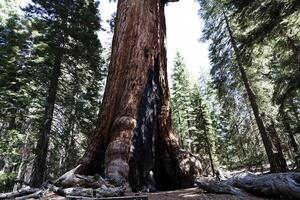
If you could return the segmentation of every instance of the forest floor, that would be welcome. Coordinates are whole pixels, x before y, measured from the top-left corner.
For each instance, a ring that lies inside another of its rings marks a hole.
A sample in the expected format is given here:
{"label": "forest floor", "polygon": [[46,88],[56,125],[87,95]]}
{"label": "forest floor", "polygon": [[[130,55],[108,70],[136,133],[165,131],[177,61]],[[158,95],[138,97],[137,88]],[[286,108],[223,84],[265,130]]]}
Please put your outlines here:
{"label": "forest floor", "polygon": [[[215,194],[207,193],[204,191],[198,188],[187,188],[189,189],[184,189],[172,191],[159,192],[153,193],[146,193],[128,194],[131,196],[148,196],[148,200],[240,200],[241,198],[240,197],[232,195],[226,194]],[[44,200],[63,200],[66,198],[57,195],[51,192],[45,195],[40,199]],[[265,199],[266,200],[268,198],[264,198],[253,196],[249,194],[250,195],[241,199],[246,200],[261,200]]]}
{"label": "forest floor", "polygon": [[[208,193],[198,188],[188,188],[190,189],[186,189],[171,191],[166,192],[148,193],[148,196],[149,200],[215,200],[213,199],[220,200],[240,200],[241,198],[237,196],[226,194],[214,194]],[[247,196],[242,199],[256,200],[260,200],[265,198],[261,198],[253,196],[249,194],[248,198]]]}

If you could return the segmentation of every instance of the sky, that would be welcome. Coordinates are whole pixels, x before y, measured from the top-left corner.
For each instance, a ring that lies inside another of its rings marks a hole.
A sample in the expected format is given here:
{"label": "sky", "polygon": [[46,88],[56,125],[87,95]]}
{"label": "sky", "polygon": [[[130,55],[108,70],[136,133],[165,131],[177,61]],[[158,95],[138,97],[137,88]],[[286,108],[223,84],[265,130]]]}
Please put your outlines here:
{"label": "sky", "polygon": [[[177,51],[179,51],[184,58],[187,67],[192,76],[196,78],[205,74],[207,75],[209,71],[210,67],[208,56],[208,44],[206,43],[199,42],[203,26],[203,21],[199,18],[198,14],[199,4],[194,0],[181,0],[178,2],[170,3],[166,6],[166,10],[167,42],[166,40],[167,47],[168,71],[171,72],[173,61]],[[102,20],[102,24],[103,28],[108,30],[109,26],[106,22],[107,19],[110,19],[112,13],[116,11],[116,3],[109,3],[109,0],[100,0],[100,11]],[[103,44],[105,46],[109,46],[111,41],[107,33],[103,32],[99,34],[102,41],[108,41]],[[22,6],[26,5],[30,0],[17,0],[18,4]]]}

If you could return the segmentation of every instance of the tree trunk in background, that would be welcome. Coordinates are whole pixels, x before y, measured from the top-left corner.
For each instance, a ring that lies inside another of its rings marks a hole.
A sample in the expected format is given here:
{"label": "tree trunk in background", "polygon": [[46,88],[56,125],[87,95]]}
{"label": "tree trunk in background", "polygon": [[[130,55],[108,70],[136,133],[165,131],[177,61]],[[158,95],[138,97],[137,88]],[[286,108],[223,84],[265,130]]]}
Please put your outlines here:
{"label": "tree trunk in background", "polygon": [[59,48],[57,49],[54,61],[50,82],[47,99],[46,100],[46,104],[44,116],[41,125],[38,137],[37,145],[35,151],[35,156],[30,179],[30,185],[34,187],[38,187],[43,183],[46,167],[46,161],[49,143],[49,140],[54,109],[58,87],[61,66],[63,54],[63,48],[61,43]]}
{"label": "tree trunk in background", "polygon": [[148,185],[150,178],[156,181],[155,187],[159,189],[168,189],[192,186],[195,177],[201,174],[200,163],[188,152],[181,150],[175,137],[172,132],[168,82],[167,81],[167,68],[165,44],[165,33],[164,0],[123,0],[118,2],[115,31],[112,48],[112,58],[109,70],[103,101],[103,111],[101,115],[101,120],[96,133],[88,149],[80,162],[81,166],[77,172],[83,174],[92,174],[99,173],[114,180],[127,178],[134,190],[139,190]]}
{"label": "tree trunk in background", "polygon": [[30,122],[29,123],[30,119],[28,117],[24,124],[22,124],[22,134],[24,134],[26,135],[24,143],[21,150],[22,154],[21,162],[19,166],[17,176],[16,178],[19,182],[15,183],[14,188],[13,186],[13,191],[17,191],[21,186],[20,182],[25,182],[24,181],[25,171],[27,166],[30,153],[29,150],[29,145],[30,141],[29,137],[30,135],[30,131],[28,131],[28,129]]}
{"label": "tree trunk in background", "polygon": [[208,138],[206,134],[208,133],[205,133],[205,138],[207,145],[207,150],[209,157],[211,168],[212,172],[212,176],[215,176],[215,170],[213,158],[212,151],[211,143],[210,143]]}
{"label": "tree trunk in background", "polygon": [[208,136],[212,131],[212,129],[207,119],[207,116],[205,116],[203,107],[201,105],[201,117],[204,121],[204,129],[203,127],[204,133],[204,138],[206,145],[206,150],[209,156],[210,164],[212,172],[212,176],[215,176],[216,172],[214,162],[213,153],[213,149],[212,144]]}
{"label": "tree trunk in background", "polygon": [[[289,143],[291,147],[293,152],[297,155],[298,154],[298,150],[299,150],[297,142],[295,138],[291,127],[289,121],[290,121],[285,110],[284,109],[284,104],[282,104],[279,108],[279,113],[282,119],[282,122],[285,130],[289,139]],[[300,169],[300,164],[298,158],[297,160],[297,156],[296,157],[292,156],[298,169]]]}
{"label": "tree trunk in background", "polygon": [[[270,165],[270,171],[273,172],[282,172],[287,171],[286,164],[286,162],[284,166],[280,161],[284,160],[285,162],[282,151],[278,154],[279,149],[275,150],[273,149],[273,145],[275,146],[270,138],[269,134],[262,119],[262,118],[256,99],[256,97],[250,85],[247,74],[244,67],[243,68],[242,61],[240,55],[239,49],[238,48],[230,26],[229,21],[225,13],[223,11],[224,18],[226,23],[226,27],[228,31],[230,39],[231,44],[233,48],[237,61],[238,66],[240,71],[242,80],[246,89],[247,94],[252,108],[259,131],[265,148]],[[280,144],[279,138],[277,141]]]}
{"label": "tree trunk in background", "polygon": [[294,135],[291,128],[287,118],[286,113],[282,113],[283,119],[283,124],[287,133],[288,133],[288,137],[290,141],[289,142],[291,146],[292,147],[294,152],[298,152],[298,145],[294,137]]}
{"label": "tree trunk in background", "polygon": [[270,125],[268,125],[266,129],[269,134],[271,140],[273,145],[274,145],[273,149],[274,156],[276,160],[277,163],[279,163],[280,169],[283,171],[287,171],[287,166],[286,161],[283,154],[282,149],[282,148],[278,134],[275,128],[275,125],[273,120],[272,120]]}
{"label": "tree trunk in background", "polygon": [[298,125],[299,123],[300,125],[300,122],[298,108],[295,104],[295,103],[292,98],[290,101],[291,107],[292,105],[292,110],[296,119]]}

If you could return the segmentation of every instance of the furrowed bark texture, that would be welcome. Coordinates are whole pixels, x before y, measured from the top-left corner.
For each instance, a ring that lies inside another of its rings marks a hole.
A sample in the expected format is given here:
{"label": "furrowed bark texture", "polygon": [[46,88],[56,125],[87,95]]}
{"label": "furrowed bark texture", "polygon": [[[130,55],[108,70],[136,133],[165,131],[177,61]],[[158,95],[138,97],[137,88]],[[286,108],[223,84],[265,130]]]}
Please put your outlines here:
{"label": "furrowed bark texture", "polygon": [[165,43],[165,33],[164,0],[124,0],[118,2],[116,22],[112,48],[112,57],[103,102],[103,111],[101,115],[101,121],[98,127],[96,134],[87,151],[80,162],[81,166],[78,172],[84,174],[93,174],[98,173],[103,174],[107,177],[117,177],[128,178],[133,188],[140,189],[154,179],[158,188],[167,189],[167,185],[174,188],[179,187],[186,187],[191,185],[194,177],[200,175],[200,163],[188,152],[181,150],[172,132],[171,123],[171,115],[169,101],[169,90],[167,80],[167,69]]}

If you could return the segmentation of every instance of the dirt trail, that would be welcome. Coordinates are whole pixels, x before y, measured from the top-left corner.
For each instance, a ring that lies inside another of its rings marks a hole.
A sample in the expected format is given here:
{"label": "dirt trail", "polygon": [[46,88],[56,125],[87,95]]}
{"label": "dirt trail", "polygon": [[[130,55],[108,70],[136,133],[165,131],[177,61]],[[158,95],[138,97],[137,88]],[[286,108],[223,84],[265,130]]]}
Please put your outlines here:
{"label": "dirt trail", "polygon": [[[240,200],[241,198],[236,196],[224,194],[213,194],[207,193],[204,191],[200,189],[196,188],[188,188],[190,189],[185,189],[173,191],[163,192],[153,193],[149,193],[148,196],[149,200],[215,200]],[[261,200],[265,198],[254,197],[249,195],[249,197],[245,197],[242,199],[253,200]]]}
{"label": "dirt trail", "polygon": [[[142,195],[140,196],[148,195],[148,199],[151,200],[239,200],[242,198],[233,195],[221,194],[215,194],[207,193],[204,191],[200,189],[196,188],[188,188],[190,189],[186,189],[171,191],[153,193],[149,193],[129,194],[131,196],[137,196]],[[41,198],[41,200],[62,200],[66,199],[66,198],[59,196],[51,192]],[[249,195],[248,197],[244,197],[243,200],[266,200],[266,198],[261,198]]]}

